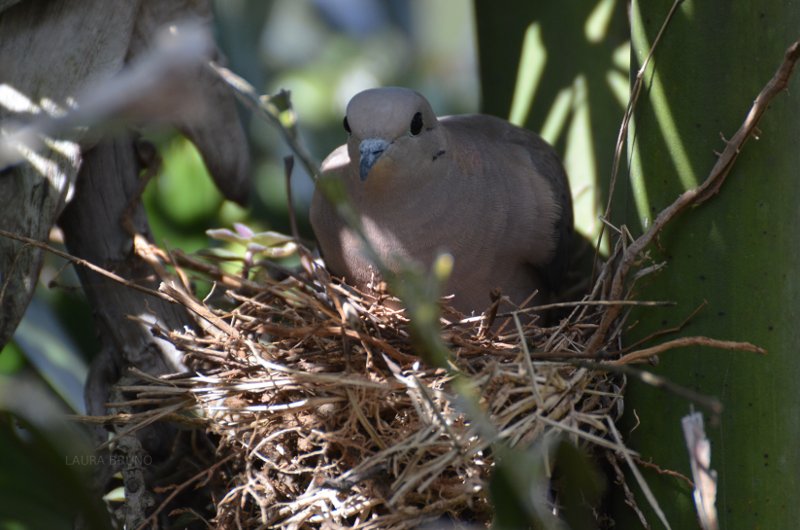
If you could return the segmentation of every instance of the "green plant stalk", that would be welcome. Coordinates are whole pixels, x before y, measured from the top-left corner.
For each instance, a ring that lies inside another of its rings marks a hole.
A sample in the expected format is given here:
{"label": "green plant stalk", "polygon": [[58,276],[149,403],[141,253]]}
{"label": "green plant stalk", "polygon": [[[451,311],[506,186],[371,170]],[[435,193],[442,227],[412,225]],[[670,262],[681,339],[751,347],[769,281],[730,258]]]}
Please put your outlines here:
{"label": "green plant stalk", "polygon": [[[648,309],[636,313],[637,327],[628,335],[630,341],[679,322],[705,299],[709,303],[684,332],[751,342],[769,350],[766,358],[691,348],[664,358],[657,372],[674,382],[720,398],[725,408],[710,421],[706,431],[711,441],[711,466],[719,473],[717,503],[721,528],[793,528],[800,515],[800,505],[789,500],[789,492],[800,491],[800,464],[797,380],[800,364],[794,348],[800,341],[800,328],[796,325],[800,284],[794,278],[800,265],[796,226],[798,220],[800,151],[796,145],[800,130],[796,94],[800,85],[795,77],[787,94],[776,99],[760,123],[759,141],[746,144],[720,193],[699,208],[686,212],[665,231],[652,252],[655,259],[669,261],[663,272],[640,285],[639,298],[675,299],[677,307]],[[781,61],[785,49],[798,37],[800,15],[787,0],[732,4],[719,0],[703,2],[687,0],[680,8],[654,56],[628,138],[630,186],[628,201],[618,201],[612,208],[615,221],[644,227],[681,192],[698,184],[716,162],[714,152],[723,150],[720,134],[731,135],[737,129],[755,97]],[[685,399],[664,396],[661,392],[632,381],[626,394],[627,426],[639,425],[628,438],[632,448],[661,466],[689,475],[689,459],[681,436],[680,419],[689,411]],[[645,474],[674,528],[698,528],[690,488],[677,478],[650,472]],[[633,67],[644,57],[671,3],[634,2],[632,7]],[[616,514],[619,527],[633,527],[629,509],[619,504]]]}

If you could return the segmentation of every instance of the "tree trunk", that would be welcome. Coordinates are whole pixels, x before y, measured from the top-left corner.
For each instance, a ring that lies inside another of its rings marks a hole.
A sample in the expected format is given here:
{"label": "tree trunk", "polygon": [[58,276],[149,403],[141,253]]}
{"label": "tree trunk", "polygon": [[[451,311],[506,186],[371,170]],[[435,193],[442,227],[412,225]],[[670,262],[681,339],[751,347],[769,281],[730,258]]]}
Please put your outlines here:
{"label": "tree trunk", "polygon": [[[31,0],[22,3],[0,2],[0,133],[0,229],[46,242],[50,231],[72,192],[81,162],[80,150],[77,143],[83,139],[84,133],[64,134],[51,139],[61,141],[34,153],[7,140],[16,127],[32,122],[36,117],[69,109],[68,98],[74,98],[90,75],[97,81],[110,77],[122,68],[139,2],[133,1],[112,5],[102,0],[92,0],[70,9],[66,2]],[[40,272],[42,255],[39,249],[16,241],[0,237],[0,350],[12,336],[30,301]],[[93,28],[92,32],[81,32],[79,28]]]}
{"label": "tree trunk", "polygon": [[[642,282],[639,299],[676,300],[677,307],[642,310],[630,340],[679,323],[706,300],[708,304],[680,334],[753,342],[769,350],[768,356],[695,348],[666,353],[656,371],[672,381],[721,399],[725,409],[719,417],[707,417],[707,433],[711,441],[711,466],[719,472],[717,506],[721,528],[795,528],[800,517],[800,505],[791,499],[800,488],[800,424],[797,382],[800,373],[798,311],[800,284],[796,278],[800,257],[796,227],[800,218],[800,148],[799,80],[793,78],[788,93],[779,95],[760,123],[760,139],[748,142],[719,195],[698,209],[681,215],[662,237],[653,257],[668,264],[663,272]],[[785,49],[799,36],[800,12],[787,0],[733,3],[720,1],[685,1],[679,8],[656,51],[653,67],[648,70],[629,141],[631,199],[615,203],[615,213],[626,218],[630,228],[647,224],[682,191],[704,180],[723,145],[720,134],[731,136],[741,124],[754,99],[781,62]],[[661,466],[690,475],[679,419],[691,409],[686,400],[638,383],[630,383],[626,399],[629,429],[638,425],[629,438],[631,447]],[[645,475],[673,528],[696,528],[697,524],[690,488],[681,480],[647,471]],[[639,69],[672,2],[632,2],[632,70]],[[624,515],[630,510],[620,506],[617,516],[621,528],[635,527]]]}

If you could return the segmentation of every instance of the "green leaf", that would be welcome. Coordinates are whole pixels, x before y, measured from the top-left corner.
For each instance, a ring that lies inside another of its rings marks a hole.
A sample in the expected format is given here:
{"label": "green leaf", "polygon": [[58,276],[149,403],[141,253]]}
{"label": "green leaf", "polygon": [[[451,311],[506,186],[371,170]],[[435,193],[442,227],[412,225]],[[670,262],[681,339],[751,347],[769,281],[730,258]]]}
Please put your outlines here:
{"label": "green leaf", "polygon": [[96,462],[87,436],[65,418],[60,405],[34,380],[0,377],[0,527],[10,521],[25,528],[72,529],[76,517],[81,516],[88,528],[99,529],[111,528],[107,512],[91,486],[90,478]]}
{"label": "green leaf", "polygon": [[197,149],[184,137],[175,137],[167,146],[163,153],[163,170],[156,182],[157,198],[161,213],[175,224],[189,226],[215,214],[224,200],[210,176]]}
{"label": "green leaf", "polygon": [[[597,524],[594,514],[605,486],[602,476],[591,459],[582,451],[569,442],[556,436],[545,435],[527,449],[508,448],[499,444],[492,445],[496,456],[494,472],[490,482],[489,490],[495,510],[495,517],[491,528],[498,530],[529,528],[552,530],[576,530],[596,528]],[[558,507],[558,517],[553,512],[553,505]]]}

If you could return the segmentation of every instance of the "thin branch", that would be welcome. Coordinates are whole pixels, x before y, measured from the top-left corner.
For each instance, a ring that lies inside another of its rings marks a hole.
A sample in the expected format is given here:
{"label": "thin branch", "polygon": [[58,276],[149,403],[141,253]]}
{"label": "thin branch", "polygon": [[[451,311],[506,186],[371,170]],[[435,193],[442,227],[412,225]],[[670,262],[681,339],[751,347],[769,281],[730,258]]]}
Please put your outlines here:
{"label": "thin branch", "polygon": [[254,87],[241,77],[229,70],[211,61],[209,68],[233,89],[236,96],[245,106],[255,113],[263,117],[277,128],[290,148],[297,156],[307,172],[315,182],[319,178],[320,172],[318,165],[314,162],[314,158],[300,141],[294,127],[288,127],[281,122],[280,112],[275,105],[271,103],[271,98],[259,96]]}
{"label": "thin branch", "polygon": [[675,339],[647,348],[635,351],[625,355],[618,359],[610,362],[610,364],[626,364],[643,361],[651,358],[659,354],[671,349],[695,346],[700,346],[709,347],[727,350],[742,351],[757,353],[763,355],[767,354],[766,350],[750,343],[720,340],[697,336],[695,337],[684,337]]}
{"label": "thin branch", "polygon": [[697,190],[693,205],[698,206],[717,194],[739,155],[743,146],[757,130],[757,126],[759,121],[768,108],[772,100],[780,93],[787,89],[789,81],[800,55],[800,40],[793,43],[785,52],[783,61],[777,71],[758,95],[742,125],[732,138],[726,142],[726,146],[711,171],[714,178],[709,177]]}
{"label": "thin branch", "polygon": [[659,330],[643,338],[624,348],[620,353],[630,352],[641,345],[661,336],[677,333],[680,331],[704,309],[708,304],[707,300],[705,300],[695,308],[682,322],[675,326]]}
{"label": "thin branch", "polygon": [[642,459],[641,457],[634,456],[633,459],[638,465],[652,470],[658,474],[674,478],[685,483],[689,487],[693,489],[694,487],[694,482],[687,476],[677,471],[669,469],[665,469],[656,464],[651,461]]}
{"label": "thin branch", "polygon": [[222,332],[232,338],[239,339],[240,335],[237,329],[233,326],[229,324],[223,319],[216,315],[203,304],[198,301],[192,294],[183,290],[171,282],[164,282],[160,284],[159,291],[164,293],[176,300],[187,309],[205,320]]}
{"label": "thin branch", "polygon": [[619,460],[612,451],[607,451],[606,456],[607,460],[611,466],[615,473],[616,479],[616,483],[620,485],[623,490],[625,503],[633,510],[642,526],[644,528],[649,530],[651,527],[643,513],[639,507],[634,494],[628,485],[625,475],[619,464]]}
{"label": "thin branch", "polygon": [[[623,451],[622,454],[625,461],[628,465],[631,472],[634,476],[648,502],[664,526],[669,530],[671,529],[664,513],[647,483],[635,464],[632,457],[628,451]],[[618,444],[624,446],[621,439],[621,436],[614,423],[609,417],[607,423],[614,439]]]}
{"label": "thin branch", "polygon": [[171,303],[176,303],[175,299],[165,294],[153,289],[148,288],[126,279],[112,272],[106,270],[86,260],[57,249],[45,243],[25,236],[0,229],[0,236],[21,242],[48,252],[67,260],[72,263],[86,268],[102,276],[145,294],[156,297]]}
{"label": "thin branch", "polygon": [[[606,220],[609,218],[618,174],[623,147],[627,138],[630,123],[641,93],[645,73],[660,42],[662,37],[679,6],[685,0],[675,0],[660,28],[641,66],[637,72],[627,107],[618,133],[612,167],[607,204],[602,219]],[[605,221],[602,225],[595,250],[595,257],[592,276],[594,279],[594,268],[598,261],[599,253],[606,225]]]}

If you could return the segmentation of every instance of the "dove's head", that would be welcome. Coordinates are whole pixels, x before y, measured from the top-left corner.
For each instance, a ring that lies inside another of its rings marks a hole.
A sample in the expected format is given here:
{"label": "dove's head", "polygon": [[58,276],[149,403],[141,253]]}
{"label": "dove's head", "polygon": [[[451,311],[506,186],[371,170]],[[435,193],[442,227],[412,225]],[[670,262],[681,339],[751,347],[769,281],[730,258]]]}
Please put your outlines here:
{"label": "dove's head", "polygon": [[412,180],[417,176],[429,174],[425,166],[434,163],[445,151],[444,133],[428,101],[416,91],[404,88],[391,87],[365,90],[354,96],[348,104],[344,127],[348,134],[348,153],[352,164],[357,162],[359,179],[363,182],[390,179]]}

